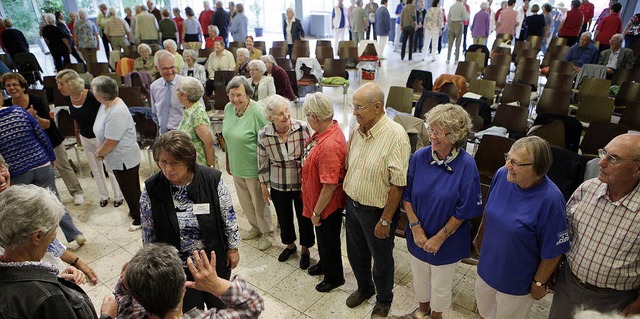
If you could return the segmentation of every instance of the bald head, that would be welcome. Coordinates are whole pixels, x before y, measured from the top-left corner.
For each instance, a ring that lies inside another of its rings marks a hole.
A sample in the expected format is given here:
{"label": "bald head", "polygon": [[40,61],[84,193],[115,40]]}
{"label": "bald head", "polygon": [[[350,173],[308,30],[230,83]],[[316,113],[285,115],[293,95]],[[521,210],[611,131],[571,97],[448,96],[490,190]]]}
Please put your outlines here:
{"label": "bald head", "polygon": [[629,150],[631,158],[635,159],[636,161],[640,161],[640,134],[632,134],[626,133],[628,134],[623,134],[616,137],[610,143],[616,142],[620,145]]}
{"label": "bald head", "polygon": [[362,99],[368,104],[378,102],[384,107],[384,94],[381,88],[377,84],[370,82],[358,88],[354,94],[354,98],[357,95]]}

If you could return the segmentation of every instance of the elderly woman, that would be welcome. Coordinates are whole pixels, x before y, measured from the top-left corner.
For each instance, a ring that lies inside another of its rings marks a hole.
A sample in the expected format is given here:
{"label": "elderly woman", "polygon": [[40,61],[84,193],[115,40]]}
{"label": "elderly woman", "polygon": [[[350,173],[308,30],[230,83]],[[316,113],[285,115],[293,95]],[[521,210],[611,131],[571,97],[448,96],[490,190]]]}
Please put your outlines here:
{"label": "elderly woman", "polygon": [[214,25],[209,25],[207,28],[208,33],[208,37],[205,40],[205,48],[214,48],[214,46],[215,38],[218,37],[219,31],[218,27]]}
{"label": "elderly woman", "polygon": [[202,39],[203,31],[201,26],[197,19],[193,10],[191,7],[185,7],[185,14],[187,15],[187,19],[183,21],[181,41],[185,49],[199,50],[202,45]]}
{"label": "elderly woman", "polygon": [[281,96],[274,95],[262,101],[266,117],[271,123],[262,128],[258,134],[258,173],[264,200],[268,205],[270,198],[274,205],[281,230],[280,234],[282,243],[287,246],[278,257],[279,262],[283,262],[296,252],[297,248],[295,244],[296,236],[294,224],[294,207],[298,225],[301,248],[300,269],[308,269],[310,262],[309,247],[314,246],[314,238],[313,227],[310,220],[302,216],[301,177],[301,160],[305,146],[310,136],[309,130],[305,122],[297,120],[291,118],[289,107],[290,102]]}
{"label": "elderly woman", "polygon": [[134,70],[139,72],[142,71],[148,72],[152,78],[155,78],[158,72],[154,64],[154,60],[151,54],[151,49],[148,44],[142,43],[137,46],[137,51],[140,56],[134,60]]}
{"label": "elderly woman", "polygon": [[173,11],[173,14],[174,18],[172,19],[175,23],[177,28],[178,36],[176,41],[182,39],[183,24],[184,20],[181,16],[181,12],[180,8],[176,7],[174,7],[172,11]]}
{"label": "elderly woman", "polygon": [[294,10],[291,7],[286,9],[286,17],[283,21],[283,30],[284,38],[288,46],[288,53],[290,57],[294,41],[299,40],[304,40],[304,30],[299,19],[296,18]]}
{"label": "elderly woman", "polygon": [[266,73],[273,78],[276,90],[276,94],[284,97],[292,101],[296,99],[296,95],[292,88],[291,83],[287,74],[285,70],[276,63],[275,58],[271,55],[264,55],[259,59],[265,64],[266,68]]}
{"label": "elderly woman", "polygon": [[109,18],[105,21],[104,32],[108,37],[109,42],[114,50],[119,51],[123,48],[128,47],[130,43],[129,39],[132,39],[131,34],[131,30],[128,23],[122,18],[117,15],[115,8],[111,7],[109,10]]}
{"label": "elderly woman", "polygon": [[202,97],[204,93],[204,87],[198,80],[192,77],[184,77],[179,80],[177,88],[178,99],[185,109],[182,119],[179,125],[178,129],[188,134],[196,149],[197,160],[198,164],[215,168],[217,165],[213,136],[210,127],[210,122],[209,117],[202,102]]}
{"label": "elderly woman", "polygon": [[[64,69],[56,75],[56,79],[57,87],[61,94],[65,96],[71,117],[75,120],[79,132],[81,144],[85,153],[100,195],[100,206],[104,207],[108,204],[109,196],[109,192],[107,188],[103,165],[109,173],[113,176],[113,172],[110,167],[97,158],[96,153],[99,144],[92,129],[101,103],[96,100],[93,92],[84,88],[84,81],[74,70],[68,69]],[[118,207],[122,205],[124,198],[122,193],[115,178],[110,178],[110,181],[114,196],[113,207]]]}
{"label": "elderly woman", "polygon": [[184,62],[183,58],[177,51],[177,45],[175,41],[171,39],[168,39],[163,41],[163,45],[165,50],[174,55],[175,59],[175,66],[177,70],[179,74],[184,67]]}
{"label": "elderly woman", "polygon": [[[170,10],[164,7],[161,11],[162,19],[158,23],[159,27],[159,31],[161,34],[162,43],[163,42],[169,39],[173,40],[174,42],[178,42],[178,29],[176,24],[170,17]],[[165,48],[166,50],[166,45]]]}
{"label": "elderly woman", "polygon": [[73,28],[72,28],[74,36],[74,43],[76,43],[81,53],[84,58],[87,65],[91,65],[91,63],[98,63],[96,54],[99,49],[100,51],[100,34],[98,28],[91,20],[87,19],[88,15],[86,9],[80,9],[78,12],[79,20],[75,23]]}
{"label": "elderly woman", "polygon": [[303,214],[304,218],[310,218],[315,226],[320,261],[309,269],[308,273],[312,275],[319,275],[324,273],[324,279],[314,288],[320,292],[327,292],[345,283],[344,277],[341,253],[341,246],[340,233],[342,222],[342,214],[346,198],[342,185],[346,172],[345,168],[347,145],[345,138],[337,121],[333,119],[333,104],[327,96],[319,92],[306,96],[303,108],[308,124],[315,132],[307,144],[303,158],[302,175],[302,200],[304,205]]}
{"label": "elderly woman", "polygon": [[[545,175],[551,166],[553,158],[549,144],[541,138],[534,136],[529,136],[516,141],[505,156],[505,167],[498,170],[492,181],[485,208],[482,224],[473,244],[480,253],[478,268],[478,275],[475,286],[475,295],[480,315],[485,318],[526,318],[534,300],[539,300],[547,294],[546,284],[559,263],[562,255],[569,250],[568,229],[566,221],[564,197],[554,183]],[[483,233],[489,234],[485,239]]]}
{"label": "elderly woman", "polygon": [[418,150],[410,160],[406,187],[403,196],[403,206],[407,214],[409,225],[406,229],[406,238],[408,249],[411,255],[411,268],[413,277],[415,297],[420,306],[414,315],[430,316],[435,319],[442,319],[442,313],[450,307],[452,296],[453,277],[460,260],[470,256],[470,226],[468,220],[481,214],[482,208],[479,176],[474,159],[463,147],[472,125],[469,115],[461,106],[452,104],[442,104],[435,107],[426,114],[426,121],[429,128],[430,146]]}
{"label": "elderly woman", "polygon": [[474,44],[486,45],[486,41],[488,36],[490,32],[490,14],[487,10],[488,6],[486,2],[482,2],[480,5],[480,10],[474,15],[473,22],[471,26],[471,31]]}
{"label": "elderly woman", "polygon": [[240,204],[252,229],[242,234],[242,239],[247,240],[259,237],[258,246],[259,250],[266,250],[272,246],[272,235],[273,229],[270,210],[265,204],[258,175],[258,162],[257,155],[258,133],[268,122],[263,115],[261,106],[250,98],[253,92],[248,80],[243,77],[235,76],[228,84],[226,90],[230,101],[225,107],[222,133],[227,145],[226,154],[226,172],[233,177]]}
{"label": "elderly woman", "polygon": [[248,63],[250,60],[250,55],[249,51],[245,48],[239,48],[236,52],[236,65],[234,71],[234,75],[238,75],[247,77],[248,75]]}
{"label": "elderly woman", "polygon": [[56,20],[54,15],[50,13],[44,13],[43,18],[46,24],[42,29],[42,36],[47,44],[52,57],[54,61],[55,68],[59,71],[64,69],[65,63],[70,63],[71,44],[70,44],[66,34],[61,29],[56,26]]}
{"label": "elderly woman", "polygon": [[185,64],[181,70],[180,74],[183,76],[190,76],[195,78],[200,81],[202,85],[206,85],[206,72],[205,67],[197,62],[197,53],[193,50],[187,49],[183,51],[182,56]]}
{"label": "elderly woman", "polygon": [[49,246],[56,237],[57,226],[65,212],[64,207],[51,191],[32,185],[12,186],[0,194],[0,245],[6,249],[0,258],[0,300],[7,300],[0,307],[0,316],[5,317],[29,318],[54,316],[61,318],[98,318],[88,295],[77,285],[64,279],[57,278],[59,269],[47,262],[41,262]]}
{"label": "elderly woman", "polygon": [[249,51],[250,55],[250,59],[251,61],[255,60],[259,60],[262,55],[262,51],[259,49],[254,47],[254,40],[252,36],[249,35],[245,37],[245,48]]}
{"label": "elderly woman", "polygon": [[[157,138],[153,148],[153,156],[161,171],[145,181],[145,189],[141,198],[141,215],[143,222],[143,244],[158,242],[174,245],[179,251],[188,281],[194,278],[187,269],[187,259],[196,250],[205,250],[209,256],[213,250],[217,257],[216,270],[219,277],[229,279],[231,272],[237,265],[239,261],[238,247],[240,243],[236,216],[232,206],[232,198],[219,170],[196,164],[196,148],[186,133],[178,131],[171,131]],[[187,287],[183,302],[183,312],[196,307],[204,310],[205,303],[209,309],[215,308],[222,309],[223,303],[213,295]]]}
{"label": "elderly woman", "polygon": [[72,11],[73,12],[69,12],[68,16],[69,18],[69,22],[67,23],[67,27],[68,27],[73,37],[75,23],[79,20],[78,15],[77,13]]}
{"label": "elderly woman", "polygon": [[118,96],[118,85],[115,80],[105,76],[98,76],[91,83],[91,87],[96,100],[101,104],[95,119],[93,127],[98,147],[95,154],[99,160],[103,160],[112,170],[127,203],[129,208],[129,215],[133,218],[133,222],[128,231],[135,231],[140,229],[140,182],[139,178],[140,150],[138,145],[135,124],[126,104]]}
{"label": "elderly woman", "polygon": [[214,47],[214,52],[211,53],[208,58],[205,66],[208,72],[209,78],[206,84],[206,92],[207,96],[210,96],[214,89],[215,72],[223,70],[224,71],[230,71],[234,70],[236,65],[234,59],[233,54],[229,51],[225,49],[224,39],[219,36],[215,38]]}
{"label": "elderly woman", "polygon": [[253,95],[250,97],[255,101],[259,101],[276,94],[276,90],[273,77],[263,76],[266,71],[266,67],[265,63],[260,60],[254,60],[249,62],[249,70],[251,78],[251,83],[253,90]]}
{"label": "elderly woman", "polygon": [[244,5],[240,3],[236,5],[236,12],[235,16],[232,20],[229,30],[232,36],[234,41],[241,41],[246,38],[248,31],[248,19],[244,12]]}

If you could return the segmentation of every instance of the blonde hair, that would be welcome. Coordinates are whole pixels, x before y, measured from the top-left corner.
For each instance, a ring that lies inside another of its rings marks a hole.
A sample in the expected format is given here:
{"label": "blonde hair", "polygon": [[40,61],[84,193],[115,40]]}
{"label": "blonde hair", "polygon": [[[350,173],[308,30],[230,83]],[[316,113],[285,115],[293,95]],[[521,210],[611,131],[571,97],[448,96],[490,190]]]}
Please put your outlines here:
{"label": "blonde hair", "polygon": [[453,145],[455,147],[461,147],[465,142],[469,133],[472,128],[472,122],[469,115],[460,105],[448,103],[438,105],[432,109],[425,115],[425,119],[429,127],[438,126],[451,132],[447,137]]}
{"label": "blonde hair", "polygon": [[81,92],[84,88],[84,79],[80,78],[78,74],[75,70],[69,69],[64,69],[57,73],[55,78],[57,82],[58,81],[65,83],[73,93],[77,93]]}
{"label": "blonde hair", "polygon": [[334,114],[333,109],[333,103],[324,93],[320,92],[315,92],[317,93],[307,94],[304,100],[303,108],[304,114],[312,114],[316,116],[319,121],[327,121],[333,119]]}

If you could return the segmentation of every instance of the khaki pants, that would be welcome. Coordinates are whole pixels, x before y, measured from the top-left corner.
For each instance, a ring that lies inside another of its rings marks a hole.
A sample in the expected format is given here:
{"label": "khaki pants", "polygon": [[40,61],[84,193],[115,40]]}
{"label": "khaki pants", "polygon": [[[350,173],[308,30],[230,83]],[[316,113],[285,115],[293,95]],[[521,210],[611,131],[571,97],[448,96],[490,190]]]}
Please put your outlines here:
{"label": "khaki pants", "polygon": [[486,45],[487,37],[473,37],[473,44]]}
{"label": "khaki pants", "polygon": [[189,49],[194,50],[198,55],[198,50],[201,49],[202,45],[202,42],[185,42],[184,44],[183,42],[184,50]]}
{"label": "khaki pants", "polygon": [[[75,173],[70,165],[64,143],[63,143],[53,149],[56,156],[55,166],[62,178],[69,192],[72,196],[79,195],[83,194],[83,190],[79,182]],[[76,163],[76,165],[81,165],[81,163]]]}
{"label": "khaki pants", "polygon": [[113,50],[120,51],[121,48],[128,47],[130,44],[127,38],[123,36],[112,36],[110,37],[109,37],[111,45],[113,49]]}
{"label": "khaki pants", "polygon": [[262,234],[268,234],[273,232],[273,229],[271,213],[269,206],[265,205],[262,195],[261,187],[258,178],[242,178],[234,176],[233,178],[238,198],[243,211],[248,221],[252,228],[259,229]]}
{"label": "khaki pants", "polygon": [[459,50],[461,42],[462,36],[462,25],[463,27],[462,21],[453,21],[449,23],[448,49],[447,60],[448,62],[450,59],[451,53],[455,40],[455,54],[454,58],[456,62],[459,60]]}
{"label": "khaki pants", "polygon": [[84,58],[87,65],[89,65],[92,63],[98,63],[96,54],[97,50],[96,48],[80,48],[81,53]]}

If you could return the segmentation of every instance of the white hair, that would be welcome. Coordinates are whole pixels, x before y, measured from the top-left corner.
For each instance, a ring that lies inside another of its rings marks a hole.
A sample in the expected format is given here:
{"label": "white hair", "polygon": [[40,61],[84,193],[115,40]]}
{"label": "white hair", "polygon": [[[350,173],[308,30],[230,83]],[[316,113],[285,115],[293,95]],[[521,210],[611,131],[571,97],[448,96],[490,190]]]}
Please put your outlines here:
{"label": "white hair", "polygon": [[163,46],[164,48],[171,47],[174,51],[177,50],[177,45],[175,41],[171,39],[168,39],[163,41]]}
{"label": "white hair", "polygon": [[154,65],[157,66],[159,65],[159,61],[161,60],[170,58],[174,60],[175,61],[175,55],[166,50],[159,50],[155,53],[154,58]]}
{"label": "white hair", "polygon": [[114,7],[110,7],[108,10],[109,14],[111,17],[115,17],[117,16],[116,9]]}
{"label": "white hair", "polygon": [[248,59],[250,58],[250,54],[248,50],[249,49],[243,48],[238,48],[236,52],[236,55],[241,55],[247,58]]}
{"label": "white hair", "polygon": [[254,67],[257,67],[260,71],[261,74],[264,74],[266,71],[267,70],[266,65],[262,60],[253,60],[248,63],[248,68],[250,69]]}
{"label": "white hair", "polygon": [[56,21],[54,14],[50,13],[46,13],[42,15],[45,22],[49,25],[55,25],[55,21]]}
{"label": "white hair", "polygon": [[88,15],[86,10],[84,9],[79,9],[78,12],[78,17],[83,20],[85,20],[86,19]]}
{"label": "white hair", "polygon": [[329,121],[333,119],[334,114],[332,101],[322,92],[315,92],[317,93],[307,94],[304,100],[303,109],[305,114],[312,114],[316,116],[319,121]]}
{"label": "white hair", "polygon": [[182,54],[183,58],[186,58],[188,56],[195,60],[196,60],[198,56],[196,52],[194,50],[190,49],[185,49]]}
{"label": "white hair", "polygon": [[137,50],[138,54],[142,55],[142,50],[147,50],[150,55],[152,51],[149,45],[144,43],[137,45]]}
{"label": "white hair", "polygon": [[200,81],[193,77],[188,76],[186,77],[181,77],[178,83],[177,87],[177,91],[186,94],[187,98],[190,102],[194,103],[200,100],[204,94],[204,88]]}
{"label": "white hair", "polygon": [[264,109],[264,114],[267,120],[271,122],[273,121],[273,115],[274,111],[281,107],[283,107],[288,110],[290,106],[291,102],[287,99],[281,96],[276,94],[268,97],[260,101],[260,103]]}

